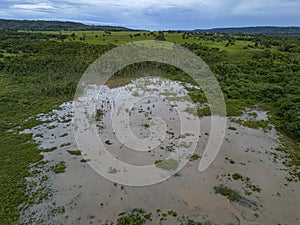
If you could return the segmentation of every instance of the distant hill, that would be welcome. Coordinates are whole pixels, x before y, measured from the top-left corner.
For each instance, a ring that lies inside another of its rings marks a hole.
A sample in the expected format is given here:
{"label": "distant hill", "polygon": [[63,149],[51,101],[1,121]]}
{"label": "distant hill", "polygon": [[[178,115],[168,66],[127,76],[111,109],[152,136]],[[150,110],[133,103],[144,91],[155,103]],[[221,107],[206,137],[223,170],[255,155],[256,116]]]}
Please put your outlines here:
{"label": "distant hill", "polygon": [[117,31],[130,31],[131,29],[119,26],[104,26],[88,25],[80,23],[74,22],[52,21],[29,20],[12,20],[0,19],[0,30],[14,30],[12,31],[21,30],[43,31],[53,31],[74,30],[80,30],[84,31],[91,30]]}
{"label": "distant hill", "polygon": [[193,31],[198,32],[203,32],[222,33],[235,34],[239,33],[250,34],[257,34],[276,35],[300,35],[300,26],[283,27],[269,26],[260,26],[258,27],[250,27],[230,28],[223,28],[203,29],[197,29]]}

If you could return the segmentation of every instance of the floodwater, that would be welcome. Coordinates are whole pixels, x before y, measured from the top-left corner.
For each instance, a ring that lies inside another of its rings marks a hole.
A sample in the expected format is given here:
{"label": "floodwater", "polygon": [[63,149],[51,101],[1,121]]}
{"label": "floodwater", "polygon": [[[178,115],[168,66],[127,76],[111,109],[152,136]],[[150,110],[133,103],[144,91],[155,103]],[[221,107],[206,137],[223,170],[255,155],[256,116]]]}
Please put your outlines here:
{"label": "floodwater", "polygon": [[[103,177],[89,166],[88,157],[80,155],[72,155],[66,150],[78,150],[74,136],[71,120],[73,114],[71,102],[62,104],[61,108],[45,115],[38,115],[44,124],[23,132],[32,133],[34,140],[38,142],[41,149],[57,147],[53,152],[43,152],[44,161],[49,161],[39,169],[41,172],[28,179],[28,193],[48,193],[47,198],[22,210],[21,221],[25,224],[103,224],[117,221],[119,213],[135,208],[142,208],[148,212],[152,212],[152,220],[146,224],[185,224],[188,218],[197,221],[211,221],[218,224],[300,224],[300,183],[287,183],[286,178],[288,173],[280,158],[285,157],[274,149],[280,145],[279,136],[274,128],[266,132],[261,129],[253,129],[245,127],[233,122],[228,122],[228,126],[237,128],[227,130],[223,144],[217,157],[207,170],[203,172],[198,171],[200,159],[188,162],[176,175],[163,182],[143,187],[136,187],[117,184]],[[166,146],[174,146],[173,141],[180,133],[180,127],[176,122],[179,118],[179,114],[172,110],[172,104],[180,105],[183,109],[194,105],[185,97],[184,87],[180,83],[168,81],[158,87],[149,83],[144,85],[144,91],[158,89],[161,94],[161,88],[165,89],[165,96],[169,96],[169,101],[155,97],[139,101],[133,108],[127,110],[131,111],[130,122],[133,134],[142,139],[148,138],[150,134],[147,124],[153,118],[162,117],[166,122],[169,131],[161,144],[162,149],[155,147],[146,152],[129,151],[115,136],[115,132],[109,124],[112,118],[108,116],[113,103],[105,104],[106,97],[110,100],[117,96],[118,89],[110,89],[106,87],[100,87],[99,100],[95,110],[99,109],[103,110],[101,118],[94,123],[99,123],[97,132],[102,136],[104,141],[109,140],[112,144],[106,146],[113,156],[128,163],[139,165],[148,165],[165,158],[171,153]],[[202,117],[200,121],[200,132],[195,154],[202,155],[208,141],[211,130],[210,117]],[[239,191],[240,195],[253,204],[243,204],[239,202],[234,202],[219,194],[215,194],[214,188],[221,185]],[[49,168],[63,160],[67,166],[65,172],[56,174]],[[166,220],[160,220],[162,214],[155,211],[158,209],[165,213],[172,210],[178,213],[177,217],[168,216]],[[253,108],[257,115],[256,119],[267,120],[267,113]],[[133,92],[139,89],[137,83],[133,83],[126,86]],[[172,87],[173,91],[181,93],[181,98],[176,98],[166,86]],[[242,175],[244,179],[233,180],[232,175],[236,173]],[[245,120],[249,117],[246,111],[240,118]],[[252,186],[259,187],[260,192],[256,189],[250,190]],[[186,150],[190,153],[192,146],[188,146]],[[31,170],[36,170],[37,166],[33,165]],[[274,154],[280,155],[275,160]],[[136,93],[136,97],[142,93]]]}

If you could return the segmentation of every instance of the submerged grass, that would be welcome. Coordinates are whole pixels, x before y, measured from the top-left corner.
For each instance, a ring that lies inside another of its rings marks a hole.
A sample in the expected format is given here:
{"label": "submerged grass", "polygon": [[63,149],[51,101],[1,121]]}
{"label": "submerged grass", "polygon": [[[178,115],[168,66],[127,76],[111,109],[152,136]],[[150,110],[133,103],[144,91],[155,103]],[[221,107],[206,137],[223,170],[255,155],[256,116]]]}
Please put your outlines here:
{"label": "submerged grass", "polygon": [[159,168],[166,170],[176,170],[178,166],[179,162],[177,160],[173,159],[167,159],[165,160],[157,160],[155,161],[155,165]]}
{"label": "submerged grass", "polygon": [[59,162],[59,163],[55,165],[50,167],[50,168],[53,172],[57,174],[62,173],[64,173],[66,168],[65,162],[63,161]]}
{"label": "submerged grass", "polygon": [[221,186],[215,186],[214,189],[215,190],[215,194],[221,194],[221,195],[226,197],[229,201],[238,203],[239,204],[243,206],[249,207],[254,209],[257,210],[258,208],[257,203],[250,200],[249,200],[241,195],[240,192],[237,191],[223,185],[219,185]]}

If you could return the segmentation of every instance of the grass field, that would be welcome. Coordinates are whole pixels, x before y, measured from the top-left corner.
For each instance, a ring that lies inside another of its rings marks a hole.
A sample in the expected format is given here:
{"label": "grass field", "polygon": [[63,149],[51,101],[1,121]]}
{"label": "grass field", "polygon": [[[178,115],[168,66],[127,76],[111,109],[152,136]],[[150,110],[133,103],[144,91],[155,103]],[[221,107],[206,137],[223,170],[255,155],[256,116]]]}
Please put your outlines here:
{"label": "grass field", "polygon": [[[125,31],[115,32],[93,31],[43,31],[41,32],[37,32],[35,33],[54,34],[58,34],[73,35],[73,37],[68,38],[67,41],[78,41],[90,44],[107,44],[120,45],[136,41],[149,40],[155,40],[156,36],[159,35],[159,32],[139,32]],[[201,43],[206,46],[213,48],[220,48],[221,50],[236,51],[242,50],[246,46],[250,45],[254,45],[254,42],[248,41],[236,41],[234,46],[233,44],[228,48],[224,48],[228,41],[224,40],[218,41],[214,41],[206,40],[202,38],[195,35],[191,35],[187,38],[183,39],[184,32],[164,32],[165,40],[176,44],[181,45],[185,43]]]}

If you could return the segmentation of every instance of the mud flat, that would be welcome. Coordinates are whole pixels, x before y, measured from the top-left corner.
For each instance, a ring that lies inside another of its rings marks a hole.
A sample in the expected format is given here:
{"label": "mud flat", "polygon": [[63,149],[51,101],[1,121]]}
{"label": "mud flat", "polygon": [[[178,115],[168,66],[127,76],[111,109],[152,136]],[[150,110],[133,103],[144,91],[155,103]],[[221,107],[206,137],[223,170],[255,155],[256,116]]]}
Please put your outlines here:
{"label": "mud flat", "polygon": [[[34,175],[28,179],[28,193],[32,195],[32,201],[22,206],[22,214],[21,219],[24,224],[105,224],[116,223],[122,214],[136,208],[141,208],[151,214],[151,221],[147,219],[146,224],[186,224],[189,219],[196,221],[210,221],[215,224],[300,224],[300,182],[287,182],[286,177],[288,173],[283,163],[284,153],[276,151],[276,147],[280,146],[279,135],[271,124],[269,129],[258,128],[254,129],[242,125],[241,121],[246,121],[256,113],[255,119],[267,121],[268,117],[265,112],[255,109],[250,109],[238,118],[231,118],[221,150],[212,165],[204,172],[198,172],[199,161],[209,138],[210,128],[210,117],[204,117],[200,119],[200,132],[198,144],[194,156],[180,172],[165,182],[145,187],[133,187],[120,185],[107,180],[95,172],[88,164],[86,158],[81,155],[74,139],[71,123],[72,113],[72,102],[62,104],[61,109],[55,110],[48,114],[39,116],[43,124],[25,132],[33,133],[33,139],[39,143],[44,159],[40,162],[32,166],[31,171]],[[99,131],[100,135],[104,135],[109,150],[116,156],[125,161],[132,163],[146,164],[165,158],[169,153],[165,148],[178,133],[170,133],[161,151],[147,152],[145,158],[141,155],[124,154],[121,146],[113,136],[113,132],[104,126]],[[145,118],[147,107],[142,107],[148,102],[142,102],[137,107],[137,111],[132,113],[132,123],[134,132],[142,137],[147,134]],[[166,118],[176,118],[176,114],[171,110]],[[154,108],[159,109],[163,107],[158,99]],[[183,104],[184,99],[177,99],[177,104]],[[98,121],[105,124],[105,115]]]}

